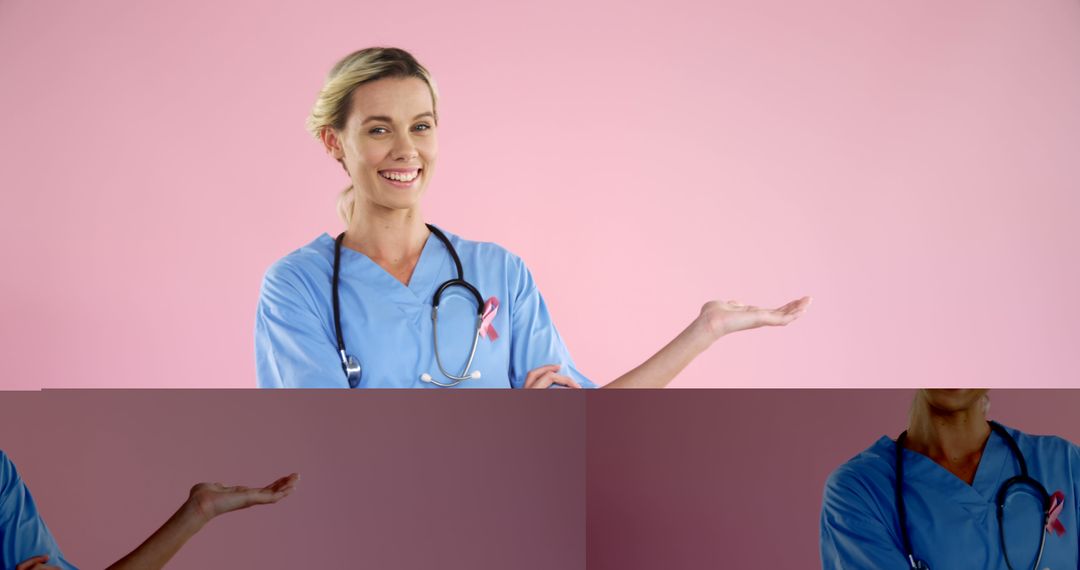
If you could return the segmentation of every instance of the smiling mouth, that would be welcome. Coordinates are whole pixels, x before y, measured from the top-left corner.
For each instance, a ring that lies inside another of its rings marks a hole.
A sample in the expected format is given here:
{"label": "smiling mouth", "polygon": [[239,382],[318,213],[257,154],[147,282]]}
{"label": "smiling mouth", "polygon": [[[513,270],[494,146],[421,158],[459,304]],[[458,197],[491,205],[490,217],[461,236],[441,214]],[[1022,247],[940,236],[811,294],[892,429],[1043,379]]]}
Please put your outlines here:
{"label": "smiling mouth", "polygon": [[418,179],[423,169],[419,169],[409,172],[381,171],[377,173],[384,179],[396,186],[402,187],[406,187],[412,184],[417,179]]}

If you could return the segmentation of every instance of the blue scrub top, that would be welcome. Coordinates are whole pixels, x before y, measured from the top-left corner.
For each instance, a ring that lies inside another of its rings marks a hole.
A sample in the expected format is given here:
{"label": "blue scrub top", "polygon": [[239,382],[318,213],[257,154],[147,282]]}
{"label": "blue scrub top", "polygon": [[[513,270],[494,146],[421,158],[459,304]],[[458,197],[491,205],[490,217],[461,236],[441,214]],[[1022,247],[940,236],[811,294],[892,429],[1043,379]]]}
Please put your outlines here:
{"label": "blue scrub top", "polygon": [[[347,247],[342,247],[339,290],[343,335],[347,352],[359,360],[363,371],[360,387],[397,388],[438,388],[419,379],[424,372],[441,382],[449,382],[436,365],[433,347],[431,311],[434,292],[443,282],[458,277],[452,257],[443,243],[433,233],[427,240],[407,287],[369,258]],[[258,303],[255,337],[258,385],[264,388],[349,388],[337,350],[331,295],[335,239],[325,233],[277,262],[265,274]],[[480,338],[470,372],[480,370],[482,378],[462,380],[458,388],[522,388],[528,372],[543,365],[562,364],[560,374],[571,377],[585,387],[596,387],[577,369],[523,260],[494,243],[468,241],[444,231],[459,255],[466,280],[479,290],[485,300],[495,296],[500,304],[493,323],[498,339]],[[475,330],[476,302],[469,292],[457,285],[443,292],[438,318],[439,352],[447,372],[460,374],[470,351]]]}
{"label": "blue scrub top", "polygon": [[0,451],[0,560],[4,569],[14,569],[20,563],[35,556],[49,555],[48,566],[55,566],[67,570],[76,570],[74,566],[65,560],[55,540],[40,516],[32,496],[20,477],[14,465],[3,451]]}
{"label": "blue scrub top", "polygon": [[[924,455],[905,449],[903,491],[907,513],[907,525],[915,557],[923,560],[934,570],[973,568],[992,570],[1007,568],[1000,546],[995,500],[1000,485],[1021,471],[1004,438],[993,432],[988,440],[971,486]],[[884,436],[873,445],[834,471],[826,483],[822,508],[820,544],[823,569],[909,569],[900,533],[895,498],[895,442]],[[1073,570],[1080,568],[1080,542],[1076,528],[1080,517],[1077,496],[1080,491],[1080,448],[1056,436],[1031,436],[1008,427],[1028,465],[1029,475],[1042,484],[1050,494],[1062,491],[1065,504],[1059,517],[1066,534],[1047,533],[1040,569]],[[1037,554],[1042,525],[1040,499],[1024,485],[1011,487],[1004,517],[1006,547],[1015,569],[1031,568]]]}

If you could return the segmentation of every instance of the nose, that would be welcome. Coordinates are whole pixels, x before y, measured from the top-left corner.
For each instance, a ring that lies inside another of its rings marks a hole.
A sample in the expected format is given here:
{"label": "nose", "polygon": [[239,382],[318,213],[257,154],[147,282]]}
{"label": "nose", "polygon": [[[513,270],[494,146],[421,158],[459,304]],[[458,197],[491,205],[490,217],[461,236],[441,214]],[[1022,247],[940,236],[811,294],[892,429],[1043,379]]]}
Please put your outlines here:
{"label": "nose", "polygon": [[416,147],[409,134],[396,136],[394,144],[391,150],[393,160],[398,161],[411,161],[417,157],[417,152]]}

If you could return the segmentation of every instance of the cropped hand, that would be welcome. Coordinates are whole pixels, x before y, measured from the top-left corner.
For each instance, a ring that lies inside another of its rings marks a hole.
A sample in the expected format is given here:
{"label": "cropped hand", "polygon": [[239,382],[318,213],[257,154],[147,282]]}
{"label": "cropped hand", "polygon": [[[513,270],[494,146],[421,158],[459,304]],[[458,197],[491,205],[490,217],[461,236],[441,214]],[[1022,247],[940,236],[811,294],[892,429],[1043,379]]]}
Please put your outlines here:
{"label": "cropped hand", "polygon": [[262,488],[251,488],[243,486],[225,486],[220,483],[200,483],[192,487],[188,501],[195,507],[196,511],[208,521],[216,516],[229,512],[250,507],[256,505],[276,503],[291,492],[299,479],[299,474],[294,473],[281,478]]}
{"label": "cropped hand", "polygon": [[49,560],[49,555],[39,555],[28,559],[18,564],[15,570],[60,570],[59,567],[44,564]]}
{"label": "cropped hand", "polygon": [[783,326],[793,321],[802,315],[811,301],[810,297],[804,297],[774,309],[766,309],[755,306],[742,304],[737,301],[722,301],[716,300],[707,302],[702,308],[698,318],[702,321],[715,340],[729,333],[766,326]]}
{"label": "cropped hand", "polygon": [[556,373],[561,369],[562,365],[558,364],[552,364],[539,367],[533,370],[528,373],[525,381],[524,388],[531,389],[542,389],[547,388],[554,384],[580,389],[581,385],[572,378]]}

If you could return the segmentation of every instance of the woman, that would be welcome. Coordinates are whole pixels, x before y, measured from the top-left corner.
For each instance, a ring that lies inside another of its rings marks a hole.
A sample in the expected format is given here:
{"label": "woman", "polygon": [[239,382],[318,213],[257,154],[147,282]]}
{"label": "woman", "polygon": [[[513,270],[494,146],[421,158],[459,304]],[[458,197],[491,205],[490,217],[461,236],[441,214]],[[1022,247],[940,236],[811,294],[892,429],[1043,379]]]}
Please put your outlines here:
{"label": "woman", "polygon": [[[216,516],[255,505],[275,503],[291,493],[298,479],[298,475],[294,474],[281,478],[264,488],[226,487],[218,483],[200,483],[191,489],[188,499],[166,523],[131,553],[110,566],[108,570],[153,570],[162,568],[191,537]],[[29,490],[23,482],[13,464],[4,452],[0,451],[0,562],[4,570],[68,570],[76,568],[61,553],[55,540],[41,518]]]}
{"label": "woman", "polygon": [[1080,490],[1080,448],[1058,437],[1029,435],[987,420],[987,390],[919,390],[913,404],[908,429],[895,441],[885,437],[836,470],[826,483],[821,519],[821,557],[825,569],[858,568],[964,568],[997,569],[1048,568],[1059,570],[1080,568],[1077,526],[1080,515],[1076,498]]}
{"label": "woman", "polygon": [[[555,385],[576,388],[596,386],[575,367],[532,277],[521,259],[495,244],[469,241],[425,223],[419,206],[437,164],[437,93],[429,72],[405,51],[391,48],[371,48],[352,53],[333,67],[308,120],[309,131],[323,144],[327,153],[342,165],[351,182],[339,201],[339,211],[348,228],[336,240],[325,234],[274,264],[267,272],[262,285],[256,323],[257,379],[261,387],[492,387],[545,388]],[[774,310],[715,301],[706,304],[691,325],[648,361],[604,387],[663,387],[695,357],[723,334],[766,325],[785,325],[802,314],[810,300],[805,297]]]}

